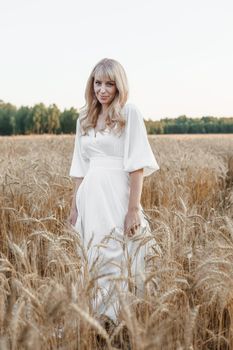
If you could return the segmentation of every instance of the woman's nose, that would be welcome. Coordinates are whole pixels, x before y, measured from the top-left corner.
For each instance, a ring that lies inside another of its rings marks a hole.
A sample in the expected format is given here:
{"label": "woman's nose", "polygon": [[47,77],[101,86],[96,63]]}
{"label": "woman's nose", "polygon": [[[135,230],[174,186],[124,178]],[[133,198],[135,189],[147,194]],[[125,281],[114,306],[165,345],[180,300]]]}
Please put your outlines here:
{"label": "woman's nose", "polygon": [[101,86],[100,89],[101,93],[103,91],[104,92],[105,91],[105,87],[103,86]]}

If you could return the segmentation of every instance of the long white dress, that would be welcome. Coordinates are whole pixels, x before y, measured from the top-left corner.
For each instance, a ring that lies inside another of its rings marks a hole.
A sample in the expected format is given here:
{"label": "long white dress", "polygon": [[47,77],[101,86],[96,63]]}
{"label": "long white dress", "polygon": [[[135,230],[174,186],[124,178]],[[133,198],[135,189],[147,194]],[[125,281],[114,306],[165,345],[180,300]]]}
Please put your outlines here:
{"label": "long white dress", "polygon": [[[128,207],[130,189],[129,182],[129,173],[142,168],[144,177],[150,175],[159,168],[149,143],[143,118],[137,107],[131,103],[127,103],[122,110],[126,120],[126,125],[122,134],[117,136],[109,129],[96,133],[93,128],[88,131],[88,135],[81,136],[79,118],[77,121],[75,142],[73,156],[69,175],[73,177],[85,177],[78,189],[76,196],[76,204],[78,212],[78,217],[75,226],[76,231],[80,234],[83,244],[87,251],[90,269],[103,276],[99,279],[99,291],[96,298],[94,307],[97,313],[104,313],[116,320],[117,302],[116,290],[121,291],[128,289],[131,282],[136,288],[140,289],[140,282],[143,278],[144,264],[144,259],[147,252],[148,243],[146,243],[145,237],[150,231],[149,224],[140,205],[141,228],[139,233],[131,239],[127,238],[124,234],[124,222]],[[93,269],[93,263],[97,269]]]}

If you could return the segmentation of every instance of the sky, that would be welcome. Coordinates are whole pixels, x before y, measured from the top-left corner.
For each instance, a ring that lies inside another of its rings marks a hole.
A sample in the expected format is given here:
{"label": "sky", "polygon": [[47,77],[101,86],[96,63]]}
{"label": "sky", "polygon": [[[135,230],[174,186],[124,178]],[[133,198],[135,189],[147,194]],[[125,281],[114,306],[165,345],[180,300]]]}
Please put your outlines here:
{"label": "sky", "polygon": [[31,106],[42,101],[47,106],[54,103],[62,110],[73,107],[80,109],[85,103],[84,95],[86,83],[90,73],[96,63],[105,57],[117,59],[126,70],[130,90],[128,102],[135,104],[141,111],[145,119],[159,120],[166,117],[175,118],[184,114],[190,117],[213,116],[233,116],[233,0],[225,0],[95,0],[0,0],[0,100],[12,103],[18,107],[25,105]]}

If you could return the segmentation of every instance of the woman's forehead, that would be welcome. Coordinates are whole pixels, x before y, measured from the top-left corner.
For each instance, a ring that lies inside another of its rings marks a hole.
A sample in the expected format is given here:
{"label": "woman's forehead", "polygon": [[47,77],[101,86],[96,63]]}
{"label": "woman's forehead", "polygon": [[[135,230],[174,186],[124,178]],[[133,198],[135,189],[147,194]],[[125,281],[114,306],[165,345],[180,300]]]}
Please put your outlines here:
{"label": "woman's forehead", "polygon": [[98,81],[105,82],[114,81],[116,80],[112,79],[108,76],[96,76],[96,74],[94,79],[96,80],[100,80]]}
{"label": "woman's forehead", "polygon": [[103,69],[100,70],[96,72],[95,71],[94,79],[97,79],[103,81],[115,81],[115,79],[113,75],[114,74],[112,74],[109,72],[103,71]]}

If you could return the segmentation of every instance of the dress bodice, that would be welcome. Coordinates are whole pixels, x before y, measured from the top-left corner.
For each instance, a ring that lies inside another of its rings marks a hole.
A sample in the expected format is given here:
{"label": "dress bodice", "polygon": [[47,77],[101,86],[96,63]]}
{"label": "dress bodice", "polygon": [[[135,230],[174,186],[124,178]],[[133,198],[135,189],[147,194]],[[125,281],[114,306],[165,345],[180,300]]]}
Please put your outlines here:
{"label": "dress bodice", "polygon": [[88,160],[92,157],[100,156],[123,157],[124,155],[125,129],[121,135],[117,135],[111,130],[109,128],[104,130],[95,132],[96,131],[92,128],[88,130],[88,134],[81,137],[80,143],[81,149],[81,153],[84,159]]}
{"label": "dress bodice", "polygon": [[124,115],[126,122],[124,129],[120,134],[115,132],[114,129],[106,128],[105,130],[95,132],[94,128],[89,129],[86,135],[82,135],[79,118],[77,121],[76,133],[74,149],[71,167],[70,170],[70,176],[79,177],[84,177],[89,168],[90,160],[93,157],[110,157],[123,158],[124,170],[128,172],[132,172],[139,169],[144,169],[143,175],[147,176],[160,168],[155,158],[148,140],[146,129],[141,113],[134,104],[128,103],[122,109],[122,114]]}

